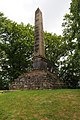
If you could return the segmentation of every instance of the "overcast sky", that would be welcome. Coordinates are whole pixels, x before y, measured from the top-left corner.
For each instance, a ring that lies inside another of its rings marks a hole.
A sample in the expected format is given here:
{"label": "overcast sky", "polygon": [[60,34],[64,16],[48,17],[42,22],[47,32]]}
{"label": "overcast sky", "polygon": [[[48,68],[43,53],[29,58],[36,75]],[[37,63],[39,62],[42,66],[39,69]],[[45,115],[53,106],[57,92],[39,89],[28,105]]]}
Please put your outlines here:
{"label": "overcast sky", "polygon": [[0,12],[3,12],[5,16],[12,20],[17,22],[18,23],[24,22],[22,23],[26,24],[31,23],[29,24],[34,25],[34,20],[35,10],[39,7],[41,10],[43,14],[43,20],[44,26],[44,30],[52,33],[61,34],[62,32],[61,23],[62,25],[63,20],[63,16],[67,13],[69,12],[69,8],[70,6],[71,0],[0,0]]}

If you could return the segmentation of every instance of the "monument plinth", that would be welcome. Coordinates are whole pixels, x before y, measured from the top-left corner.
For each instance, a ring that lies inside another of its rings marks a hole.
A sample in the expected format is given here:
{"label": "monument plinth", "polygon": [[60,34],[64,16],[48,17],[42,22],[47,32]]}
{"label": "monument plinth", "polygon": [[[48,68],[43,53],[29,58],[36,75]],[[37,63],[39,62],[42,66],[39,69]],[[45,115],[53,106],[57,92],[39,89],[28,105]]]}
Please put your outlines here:
{"label": "monument plinth", "polygon": [[58,76],[57,78],[56,74],[52,73],[51,72],[47,70],[47,63],[45,59],[45,52],[44,41],[44,37],[43,26],[42,13],[39,8],[38,8],[35,13],[35,25],[34,38],[35,38],[34,42],[34,46],[33,61],[33,70],[29,72],[23,74],[16,79],[15,79],[13,83],[11,84],[10,89],[47,89],[62,88],[63,84],[64,83],[60,83],[58,80]]}

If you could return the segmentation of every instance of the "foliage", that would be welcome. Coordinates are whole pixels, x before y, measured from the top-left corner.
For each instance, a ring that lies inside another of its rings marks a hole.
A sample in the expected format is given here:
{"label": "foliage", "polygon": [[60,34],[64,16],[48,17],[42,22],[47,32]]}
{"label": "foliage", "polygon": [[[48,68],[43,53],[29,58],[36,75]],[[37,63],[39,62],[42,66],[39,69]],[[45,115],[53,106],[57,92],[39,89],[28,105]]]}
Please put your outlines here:
{"label": "foliage", "polygon": [[47,65],[50,67],[54,67],[52,68],[54,72],[55,70],[58,74],[59,61],[60,57],[64,54],[64,48],[63,50],[64,46],[63,44],[62,46],[62,41],[63,41],[62,37],[55,34],[50,34],[52,33],[45,32],[44,35],[45,41],[45,45],[46,53],[45,51],[47,61]]}
{"label": "foliage", "polygon": [[8,19],[4,17],[2,13],[0,13],[0,80],[7,81],[7,80],[9,81],[10,80],[11,81],[18,77],[18,76],[24,72],[29,70],[31,66],[31,57],[33,49],[33,27],[29,24],[25,26],[23,23],[19,24],[16,23],[11,21]]}
{"label": "foliage", "polygon": [[50,33],[45,32],[45,43],[46,47],[45,45],[46,51],[46,58],[53,62],[54,62],[54,65],[56,63],[57,65],[57,62],[60,58],[62,54],[61,50],[62,46],[61,47],[62,41],[62,37],[60,36],[55,35],[57,34],[53,34],[53,35]]}
{"label": "foliage", "polygon": [[78,86],[78,82],[80,79],[80,0],[72,0],[71,4],[70,5],[70,13],[65,15],[64,22],[63,24],[62,24],[64,28],[63,31],[64,40],[65,48],[66,49],[65,52],[64,58],[62,63],[61,66],[61,74],[60,74],[64,81],[66,82],[68,87],[72,88],[76,88]]}

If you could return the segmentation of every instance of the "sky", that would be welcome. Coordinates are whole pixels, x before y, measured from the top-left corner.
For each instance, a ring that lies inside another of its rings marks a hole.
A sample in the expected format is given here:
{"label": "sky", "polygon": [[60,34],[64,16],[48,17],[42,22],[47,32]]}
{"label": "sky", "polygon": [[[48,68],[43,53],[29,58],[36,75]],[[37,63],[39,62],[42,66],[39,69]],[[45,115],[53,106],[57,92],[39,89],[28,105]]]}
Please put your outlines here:
{"label": "sky", "polygon": [[0,0],[0,12],[3,12],[5,16],[14,21],[18,23],[21,23],[22,22],[27,25],[29,22],[32,25],[34,25],[34,21],[35,13],[36,9],[39,7],[42,12],[43,16],[43,23],[44,31],[50,32],[51,33],[55,33],[59,35],[63,34],[62,33],[62,28],[61,26],[63,21],[64,15],[69,12],[69,8],[70,6],[71,0]]}

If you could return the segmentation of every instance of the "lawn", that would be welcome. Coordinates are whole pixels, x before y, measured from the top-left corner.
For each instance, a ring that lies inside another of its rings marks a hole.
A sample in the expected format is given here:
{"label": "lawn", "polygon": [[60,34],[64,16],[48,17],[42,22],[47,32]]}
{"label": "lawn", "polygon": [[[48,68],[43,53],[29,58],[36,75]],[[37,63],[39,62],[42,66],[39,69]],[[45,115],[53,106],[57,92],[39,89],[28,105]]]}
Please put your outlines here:
{"label": "lawn", "polygon": [[34,90],[20,91],[8,92],[4,93],[0,92],[0,120],[80,120],[80,89],[62,89],[60,90]]}

